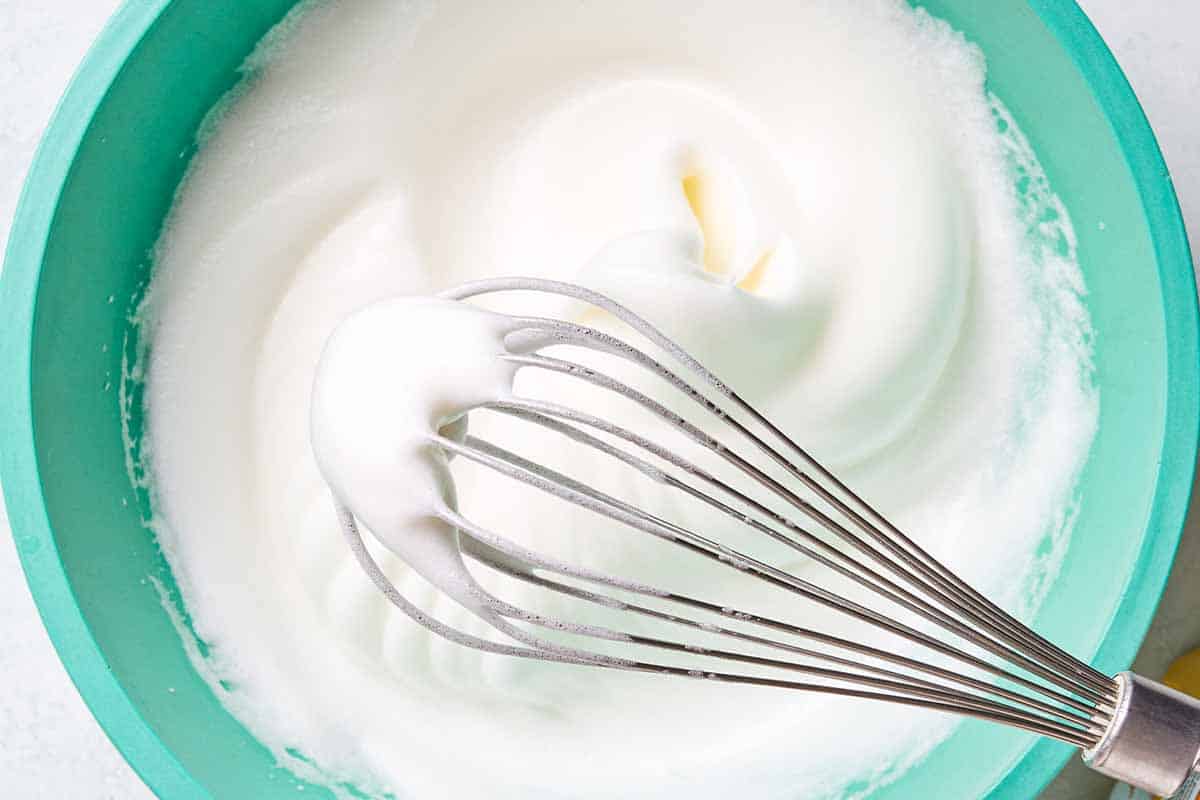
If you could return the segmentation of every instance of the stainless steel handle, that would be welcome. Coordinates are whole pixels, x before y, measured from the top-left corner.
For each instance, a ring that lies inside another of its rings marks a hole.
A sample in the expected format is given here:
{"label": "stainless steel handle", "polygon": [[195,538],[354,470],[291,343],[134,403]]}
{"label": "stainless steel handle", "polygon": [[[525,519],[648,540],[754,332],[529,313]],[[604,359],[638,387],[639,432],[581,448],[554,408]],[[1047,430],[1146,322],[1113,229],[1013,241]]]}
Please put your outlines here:
{"label": "stainless steel handle", "polygon": [[1196,800],[1200,795],[1200,701],[1163,685],[1130,672],[1115,675],[1119,690],[1112,720],[1099,743],[1083,753],[1084,762],[1096,771],[1170,800]]}

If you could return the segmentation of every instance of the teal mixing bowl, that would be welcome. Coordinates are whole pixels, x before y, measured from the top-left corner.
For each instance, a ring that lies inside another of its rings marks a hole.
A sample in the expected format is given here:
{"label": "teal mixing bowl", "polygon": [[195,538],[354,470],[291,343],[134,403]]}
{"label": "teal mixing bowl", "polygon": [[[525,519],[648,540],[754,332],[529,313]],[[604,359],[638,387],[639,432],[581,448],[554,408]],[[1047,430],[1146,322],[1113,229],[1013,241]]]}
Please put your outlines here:
{"label": "teal mixing bowl", "polygon": [[[148,254],[188,161],[204,114],[240,79],[239,66],[261,36],[286,13],[293,0],[133,0],[120,10],[97,41],[63,100],[32,167],[12,232],[0,290],[0,467],[14,535],[33,595],[60,656],[92,711],[129,762],[159,795],[169,798],[285,798],[330,796],[284,770],[220,704],[195,671],[159,592],[174,594],[172,578],[143,520],[149,511],[123,447],[123,430],[137,436],[141,423],[136,383],[121,381],[122,364],[135,346],[129,314],[151,268]],[[1198,370],[1196,297],[1190,256],[1171,184],[1147,122],[1111,55],[1079,9],[1067,0],[928,0],[922,4],[979,42],[989,58],[989,82],[1027,133],[1074,219],[1095,329],[1096,376],[1102,397],[1099,433],[1080,483],[1079,523],[1061,572],[1035,623],[1042,632],[1109,672],[1130,664],[1159,598],[1181,530],[1192,481],[1197,435]],[[875,795],[887,798],[1031,798],[1070,755],[1068,748],[984,723],[968,722],[923,762]]]}

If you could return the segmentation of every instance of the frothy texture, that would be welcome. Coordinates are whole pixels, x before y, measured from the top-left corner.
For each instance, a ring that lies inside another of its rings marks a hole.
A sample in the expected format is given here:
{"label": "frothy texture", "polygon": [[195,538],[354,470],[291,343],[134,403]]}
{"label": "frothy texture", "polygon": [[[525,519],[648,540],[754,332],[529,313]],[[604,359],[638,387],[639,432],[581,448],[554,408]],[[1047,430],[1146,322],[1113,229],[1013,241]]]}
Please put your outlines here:
{"label": "frothy texture", "polygon": [[[364,2],[313,5],[288,18],[249,61],[252,76],[216,113],[161,239],[147,304],[147,426],[157,531],[206,654],[201,665],[224,703],[291,768],[325,784],[402,797],[834,797],[852,780],[862,792],[893,778],[953,730],[949,718],[827,697],[712,685],[481,654],[440,640],[391,608],[347,552],[331,504],[327,475],[363,516],[375,555],[401,592],[425,611],[480,637],[492,635],[471,604],[470,580],[520,606],[535,599],[463,564],[447,527],[420,512],[452,496],[465,514],[531,548],[580,564],[805,621],[829,622],[788,594],[743,586],[488,473],[414,449],[419,428],[454,426],[453,410],[507,388],[509,367],[476,361],[481,343],[503,342],[502,310],[578,319],[579,308],[554,301],[466,311],[447,328],[443,308],[390,298],[430,294],[473,278],[524,273],[595,287],[641,313],[754,403],[949,566],[998,601],[1029,619],[1053,579],[1070,530],[1072,491],[1094,433],[1097,412],[1072,226],[1014,121],[985,90],[983,56],[947,26],[897,1],[650,3]],[[599,458],[566,458],[556,440],[494,418],[471,420],[478,433],[649,509],[679,515],[721,537],[732,531]],[[521,371],[512,391],[621,416],[592,391]],[[470,362],[473,377],[394,415],[384,404],[408,403],[428,376]],[[311,392],[325,342],[346,370]],[[460,603],[426,579],[457,574]],[[309,440],[312,419],[326,419],[331,438]],[[313,448],[336,467],[321,473]]]}
{"label": "frothy texture", "polygon": [[312,397],[312,444],[319,466],[332,491],[381,542],[415,572],[467,608],[479,609],[473,582],[461,557],[456,531],[439,517],[440,510],[457,506],[453,480],[446,455],[429,441],[441,430],[465,423],[469,409],[509,396],[516,367],[499,357],[508,352],[503,337],[515,325],[505,317],[450,301],[424,298],[381,302],[348,318],[330,337],[319,364]]}

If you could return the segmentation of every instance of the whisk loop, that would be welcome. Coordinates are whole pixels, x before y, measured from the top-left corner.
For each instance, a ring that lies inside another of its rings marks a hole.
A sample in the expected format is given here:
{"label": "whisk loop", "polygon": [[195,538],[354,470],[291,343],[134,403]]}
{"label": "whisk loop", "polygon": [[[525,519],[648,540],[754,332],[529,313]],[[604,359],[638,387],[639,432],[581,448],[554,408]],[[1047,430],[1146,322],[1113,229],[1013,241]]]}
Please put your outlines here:
{"label": "whisk loop", "polygon": [[[503,292],[539,292],[588,303],[618,319],[663,355],[658,358],[605,331],[564,320],[516,316],[504,359],[521,369],[555,373],[631,401],[768,494],[769,502],[672,448],[608,419],[546,400],[515,397],[485,403],[471,412],[503,414],[613,459],[666,488],[698,501],[741,527],[813,563],[900,612],[884,612],[801,575],[712,538],[484,439],[431,434],[430,443],[453,455],[772,586],[910,643],[904,654],[762,614],[571,564],[525,547],[445,506],[437,514],[459,531],[463,553],[494,571],[546,591],[727,644],[721,646],[562,619],[513,606],[481,590],[489,621],[509,642],[481,638],[445,625],[408,602],[389,581],[366,548],[351,510],[338,503],[338,520],[360,564],[393,604],[425,627],[461,645],[509,656],[885,701],[1004,723],[1085,749],[1098,769],[1128,779],[1128,765],[1106,769],[1103,762],[1121,725],[1139,716],[1129,713],[1130,677],[1108,677],[1034,632],[950,571],[684,350],[636,314],[603,295],[575,285],[526,277],[469,282],[442,295],[456,301]],[[698,424],[621,378],[561,355],[545,355],[547,348],[588,350],[619,358],[672,391],[705,421]],[[1142,785],[1164,794],[1180,791],[1188,776],[1186,746]],[[531,628],[570,634],[571,641],[605,641],[628,651],[621,656],[531,633]],[[1176,719],[1197,726],[1190,747],[1200,751],[1200,708],[1175,702]],[[722,665],[702,668],[638,654],[656,652]]]}

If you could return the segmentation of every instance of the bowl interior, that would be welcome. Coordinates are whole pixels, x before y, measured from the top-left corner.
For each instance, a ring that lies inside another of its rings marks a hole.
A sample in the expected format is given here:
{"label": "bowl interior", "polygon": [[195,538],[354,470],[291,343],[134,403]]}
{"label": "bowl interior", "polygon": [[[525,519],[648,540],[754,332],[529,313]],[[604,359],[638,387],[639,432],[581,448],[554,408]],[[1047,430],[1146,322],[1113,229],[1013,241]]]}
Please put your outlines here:
{"label": "bowl interior", "polygon": [[[127,5],[106,30],[76,79],[40,151],[13,231],[0,302],[0,366],[19,379],[0,398],[0,449],[10,516],[33,592],[60,653],[96,716],[143,777],[164,797],[293,797],[301,785],[320,797],[329,793],[286,772],[220,704],[192,666],[171,605],[175,585],[144,521],[149,512],[123,448],[123,430],[136,438],[141,425],[137,382],[121,379],[138,346],[129,317],[150,270],[149,251],[194,148],[195,134],[206,112],[239,78],[238,66],[260,37],[287,12],[293,0],[162,0]],[[1028,135],[1074,220],[1096,334],[1096,378],[1102,395],[1100,429],[1080,486],[1079,516],[1070,551],[1035,625],[1069,650],[1112,672],[1130,663],[1161,592],[1190,490],[1196,431],[1196,322],[1191,266],[1173,196],[1150,132],[1112,59],[1076,7],[1056,0],[929,0],[922,4],[963,31],[987,53],[990,83]],[[1033,797],[1066,758],[1068,748],[981,723],[966,723],[927,759],[875,796],[888,798],[953,796]]]}

